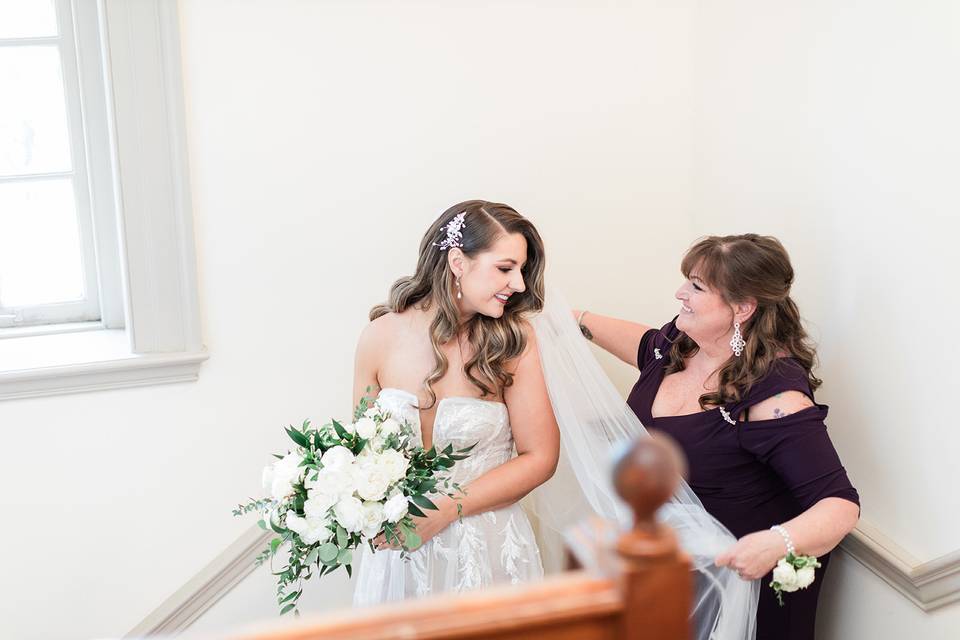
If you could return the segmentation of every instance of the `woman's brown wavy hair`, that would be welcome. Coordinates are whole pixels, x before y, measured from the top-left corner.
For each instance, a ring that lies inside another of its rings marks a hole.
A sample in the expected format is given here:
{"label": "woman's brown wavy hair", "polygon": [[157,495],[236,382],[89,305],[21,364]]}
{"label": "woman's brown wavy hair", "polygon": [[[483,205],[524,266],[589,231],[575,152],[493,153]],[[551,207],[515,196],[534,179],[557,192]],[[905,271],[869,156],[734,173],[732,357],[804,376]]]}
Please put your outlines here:
{"label": "woman's brown wavy hair", "polygon": [[[790,296],[794,273],[787,251],[775,237],[753,234],[712,236],[700,239],[686,253],[681,264],[681,271],[688,279],[692,271],[729,304],[742,303],[754,298],[757,304],[755,312],[740,328],[746,344],[740,358],[732,355],[719,371],[717,391],[699,396],[699,403],[702,409],[740,401],[754,384],[765,377],[780,357],[789,356],[797,360],[806,371],[811,390],[818,388],[822,382],[811,373],[817,362],[816,353],[802,324],[798,307]],[[698,345],[684,333],[671,346],[667,375],[685,369],[684,360],[697,353]]]}
{"label": "woman's brown wavy hair", "polygon": [[[473,199],[450,207],[428,229],[421,242],[418,262],[414,275],[401,278],[392,285],[387,303],[375,306],[370,313],[371,321],[390,312],[400,313],[414,305],[427,309],[436,303],[437,312],[430,326],[430,337],[435,357],[435,368],[423,383],[432,405],[437,401],[432,385],[446,374],[449,364],[440,347],[464,333],[474,354],[464,365],[465,375],[480,391],[483,397],[500,397],[505,389],[513,384],[513,375],[508,369],[508,364],[523,353],[527,345],[525,331],[526,317],[543,309],[545,256],[542,240],[534,225],[508,205]],[[519,233],[526,239],[527,258],[521,272],[527,289],[511,296],[501,318],[493,318],[477,313],[462,325],[455,298],[454,276],[448,265],[447,251],[442,251],[438,245],[446,236],[446,225],[459,213],[465,213],[461,251],[472,258],[489,249],[498,238],[505,234]]]}

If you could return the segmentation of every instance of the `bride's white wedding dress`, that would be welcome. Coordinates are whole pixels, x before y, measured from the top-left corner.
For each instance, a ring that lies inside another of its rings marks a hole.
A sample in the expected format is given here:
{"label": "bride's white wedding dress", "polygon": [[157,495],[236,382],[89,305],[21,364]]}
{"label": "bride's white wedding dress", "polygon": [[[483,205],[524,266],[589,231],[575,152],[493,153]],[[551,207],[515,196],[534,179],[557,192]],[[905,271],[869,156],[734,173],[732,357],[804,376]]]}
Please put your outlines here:
{"label": "bride's white wedding dress", "polygon": [[[516,504],[504,508],[464,517],[449,526],[404,559],[400,551],[384,550],[373,552],[365,545],[359,558],[354,597],[354,605],[375,604],[435,593],[464,591],[494,584],[529,582],[543,576],[543,567],[531,524],[522,508]],[[438,401],[433,430],[433,442],[438,449],[450,444],[459,449],[476,444],[470,455],[452,467],[451,480],[465,486],[486,472],[508,461],[514,454],[514,443],[506,406],[502,403],[466,397],[448,397]],[[420,418],[417,396],[405,390],[386,388],[379,392],[378,401],[383,409],[413,425],[416,444],[422,444]]]}

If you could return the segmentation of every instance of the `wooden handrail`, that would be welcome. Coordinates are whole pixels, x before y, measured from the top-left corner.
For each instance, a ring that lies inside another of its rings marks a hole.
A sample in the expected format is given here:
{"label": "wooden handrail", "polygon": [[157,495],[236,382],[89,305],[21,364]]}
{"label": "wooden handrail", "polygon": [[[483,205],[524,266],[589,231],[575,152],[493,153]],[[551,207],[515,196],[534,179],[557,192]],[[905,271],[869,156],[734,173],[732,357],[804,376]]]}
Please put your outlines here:
{"label": "wooden handrail", "polygon": [[605,560],[587,565],[614,564],[611,574],[599,577],[582,570],[565,572],[531,584],[491,588],[465,593],[447,594],[330,615],[309,617],[285,624],[274,622],[229,637],[233,640],[381,640],[391,639],[448,640],[492,638],[499,640],[528,640],[539,637],[554,640],[608,640],[624,638],[651,640],[686,640],[689,636],[692,581],[690,561],[679,549],[674,531],[656,522],[653,515],[672,495],[684,464],[676,447],[661,439],[643,438],[635,443],[614,469],[615,488],[635,513],[635,527],[619,536],[611,549],[609,544],[588,544],[589,549],[578,549],[578,555],[606,554]]}

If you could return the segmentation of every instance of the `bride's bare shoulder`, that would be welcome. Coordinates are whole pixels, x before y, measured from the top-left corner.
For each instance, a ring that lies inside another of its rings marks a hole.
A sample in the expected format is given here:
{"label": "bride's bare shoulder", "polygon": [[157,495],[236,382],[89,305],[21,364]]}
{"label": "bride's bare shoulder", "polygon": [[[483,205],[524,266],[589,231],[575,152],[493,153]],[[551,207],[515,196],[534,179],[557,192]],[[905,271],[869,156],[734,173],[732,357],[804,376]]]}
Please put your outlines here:
{"label": "bride's bare shoulder", "polygon": [[521,321],[521,330],[523,334],[525,344],[522,353],[513,359],[510,367],[514,373],[518,370],[521,364],[528,360],[534,360],[538,362],[539,358],[537,338],[532,324],[526,320]]}
{"label": "bride's bare shoulder", "polygon": [[380,348],[415,331],[424,312],[414,309],[409,309],[402,312],[389,312],[371,321],[365,326],[360,335],[358,348]]}

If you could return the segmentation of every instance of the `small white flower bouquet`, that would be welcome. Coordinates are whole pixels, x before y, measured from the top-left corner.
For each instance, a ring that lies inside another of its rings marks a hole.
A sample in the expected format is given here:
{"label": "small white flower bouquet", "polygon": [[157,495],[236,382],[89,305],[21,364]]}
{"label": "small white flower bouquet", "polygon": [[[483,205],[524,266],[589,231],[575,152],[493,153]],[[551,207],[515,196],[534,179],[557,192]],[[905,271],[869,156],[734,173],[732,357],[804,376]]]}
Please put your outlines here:
{"label": "small white flower bouquet", "polygon": [[255,511],[261,514],[260,527],[278,534],[257,558],[257,566],[273,558],[281,547],[289,543],[288,565],[274,575],[278,575],[278,600],[282,614],[296,610],[304,580],[331,573],[342,565],[351,576],[352,552],[366,541],[373,550],[373,539],[383,534],[387,542],[400,547],[404,553],[421,545],[412,516],[424,517],[423,510],[438,509],[427,494],[440,494],[453,497],[463,489],[449,480],[448,470],[459,460],[466,458],[472,447],[456,450],[450,445],[438,452],[434,447],[427,451],[411,442],[413,427],[395,419],[366,397],[355,410],[353,423],[331,422],[318,429],[305,421],[300,429],[290,426],[285,430],[296,446],[263,471],[263,488],[270,496],[239,505],[233,512],[237,516]]}
{"label": "small white flower bouquet", "polygon": [[770,585],[774,590],[780,606],[784,605],[782,593],[788,593],[807,588],[815,579],[815,569],[820,568],[821,564],[816,557],[799,555],[790,552],[786,557],[780,559],[773,571],[773,579]]}

